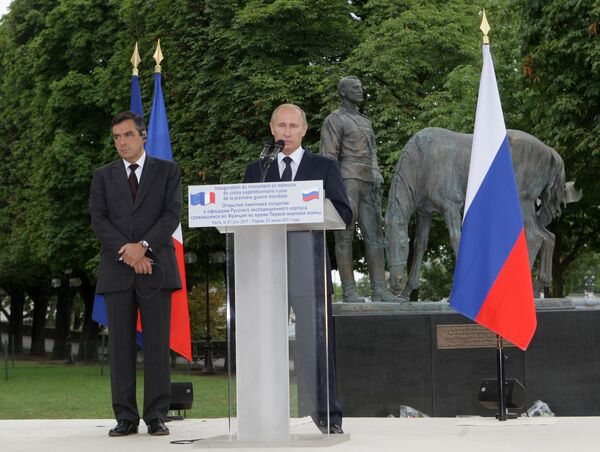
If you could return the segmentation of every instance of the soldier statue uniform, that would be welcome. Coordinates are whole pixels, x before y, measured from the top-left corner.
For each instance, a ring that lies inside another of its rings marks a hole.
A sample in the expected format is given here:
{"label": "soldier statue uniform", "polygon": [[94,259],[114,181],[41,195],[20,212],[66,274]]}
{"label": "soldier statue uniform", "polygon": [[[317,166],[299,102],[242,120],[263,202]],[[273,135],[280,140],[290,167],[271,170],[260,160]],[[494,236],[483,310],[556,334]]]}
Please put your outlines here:
{"label": "soldier statue uniform", "polygon": [[358,112],[358,105],[363,99],[362,85],[357,77],[344,77],[337,86],[341,99],[341,106],[326,118],[321,129],[320,151],[322,155],[338,161],[353,212],[353,222],[347,229],[335,232],[335,251],[342,284],[344,302],[360,302],[364,301],[357,293],[353,270],[353,259],[352,244],[355,222],[359,225],[365,244],[365,255],[370,277],[372,301],[376,302],[387,301],[400,301],[386,288],[385,277],[384,240],[381,209],[381,193],[383,180],[378,167],[375,138],[371,122],[368,117]]}

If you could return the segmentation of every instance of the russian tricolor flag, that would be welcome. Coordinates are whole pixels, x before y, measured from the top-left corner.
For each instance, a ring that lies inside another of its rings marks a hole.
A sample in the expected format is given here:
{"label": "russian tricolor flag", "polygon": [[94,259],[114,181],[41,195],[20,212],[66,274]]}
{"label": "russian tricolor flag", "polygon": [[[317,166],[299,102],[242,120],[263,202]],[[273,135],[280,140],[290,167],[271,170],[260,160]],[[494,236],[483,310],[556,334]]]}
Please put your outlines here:
{"label": "russian tricolor flag", "polygon": [[488,44],[483,44],[483,66],[479,91],[461,238],[451,296],[450,305],[459,312],[496,333],[523,350],[528,347],[536,328],[536,315],[528,253],[518,193],[493,64]]}
{"label": "russian tricolor flag", "polygon": [[317,188],[313,188],[302,192],[303,201],[306,202],[316,199],[319,199],[319,191]]}

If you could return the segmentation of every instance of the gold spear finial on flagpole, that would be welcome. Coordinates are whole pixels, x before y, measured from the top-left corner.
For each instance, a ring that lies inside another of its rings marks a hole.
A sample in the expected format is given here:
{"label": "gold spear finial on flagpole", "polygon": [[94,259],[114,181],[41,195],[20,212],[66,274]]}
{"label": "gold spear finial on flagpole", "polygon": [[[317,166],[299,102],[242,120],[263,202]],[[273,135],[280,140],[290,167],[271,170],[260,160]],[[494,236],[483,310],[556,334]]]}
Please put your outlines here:
{"label": "gold spear finial on flagpole", "polygon": [[160,64],[161,62],[164,58],[161,49],[160,43],[160,39],[158,39],[157,43],[157,47],[154,53],[153,58],[154,59],[156,63],[154,71],[156,73],[161,73],[161,68]]}
{"label": "gold spear finial on flagpole", "polygon": [[139,54],[137,42],[135,44],[134,51],[130,60],[131,64],[133,65],[132,74],[134,76],[138,76],[138,66],[141,62],[142,61]]}
{"label": "gold spear finial on flagpole", "polygon": [[483,33],[483,44],[489,44],[489,39],[488,34],[490,30],[490,27],[486,17],[485,8],[483,11],[483,15],[481,24],[480,29]]}

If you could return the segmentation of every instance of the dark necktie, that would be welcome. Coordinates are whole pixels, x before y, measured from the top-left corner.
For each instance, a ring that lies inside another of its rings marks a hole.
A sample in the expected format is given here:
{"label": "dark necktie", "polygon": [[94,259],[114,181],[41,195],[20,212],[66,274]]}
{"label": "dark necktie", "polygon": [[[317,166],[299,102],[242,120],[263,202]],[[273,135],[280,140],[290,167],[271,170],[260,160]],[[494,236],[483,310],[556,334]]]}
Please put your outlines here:
{"label": "dark necktie", "polygon": [[291,158],[287,156],[283,158],[283,160],[286,166],[281,177],[281,181],[291,181],[292,179],[292,170],[291,166],[292,158]]}
{"label": "dark necktie", "polygon": [[138,189],[138,180],[136,176],[135,171],[138,167],[139,165],[135,164],[131,164],[130,166],[129,164],[130,173],[128,179],[133,199],[135,201]]}

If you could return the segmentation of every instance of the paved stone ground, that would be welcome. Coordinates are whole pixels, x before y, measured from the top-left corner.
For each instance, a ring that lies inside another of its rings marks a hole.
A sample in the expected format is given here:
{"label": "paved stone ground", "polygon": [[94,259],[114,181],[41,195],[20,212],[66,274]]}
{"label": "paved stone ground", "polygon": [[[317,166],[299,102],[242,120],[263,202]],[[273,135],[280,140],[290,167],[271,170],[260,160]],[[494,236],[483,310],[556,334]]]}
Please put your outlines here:
{"label": "paved stone ground", "polygon": [[[344,429],[351,439],[326,449],[338,452],[406,452],[410,451],[455,452],[538,452],[569,452],[598,450],[600,442],[600,417],[566,417],[562,418],[524,418],[503,422],[490,418],[427,418],[409,419],[387,418],[349,418],[344,420]],[[228,419],[188,420],[169,423],[172,435],[165,437],[151,437],[145,433],[145,428],[141,426],[139,434],[121,438],[109,438],[106,433],[114,424],[114,420],[0,420],[0,451],[5,452],[37,451],[56,452],[117,452],[190,451],[200,447],[205,440],[228,433]],[[316,429],[308,419],[293,419],[291,434],[317,434]],[[307,452],[317,450],[309,447],[266,447],[258,445],[251,451],[279,452],[284,451]],[[199,439],[195,444],[173,444],[172,441]],[[231,442],[223,451],[243,450]]]}

